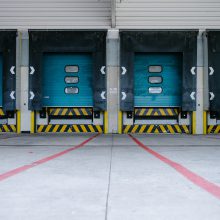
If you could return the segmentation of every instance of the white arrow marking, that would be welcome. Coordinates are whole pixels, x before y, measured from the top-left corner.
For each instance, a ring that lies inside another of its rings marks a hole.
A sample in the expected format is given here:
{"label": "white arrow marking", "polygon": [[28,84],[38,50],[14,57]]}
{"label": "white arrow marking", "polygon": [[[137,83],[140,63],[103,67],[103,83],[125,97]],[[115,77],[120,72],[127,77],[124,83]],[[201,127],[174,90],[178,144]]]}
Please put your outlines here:
{"label": "white arrow marking", "polygon": [[125,67],[122,67],[122,75],[125,75],[127,71]]}
{"label": "white arrow marking", "polygon": [[213,67],[209,67],[210,73],[209,74],[210,76],[214,74],[214,70]]}
{"label": "white arrow marking", "polygon": [[195,100],[195,92],[192,92],[190,95],[191,99],[194,100]]}
{"label": "white arrow marking", "polygon": [[127,96],[125,92],[122,92],[122,100],[125,100]]}
{"label": "white arrow marking", "polygon": [[107,92],[104,91],[101,93],[101,97],[104,101],[106,99],[105,94]]}
{"label": "white arrow marking", "polygon": [[30,75],[33,75],[35,71],[34,67],[32,66],[30,66],[30,71],[31,69]]}
{"label": "white arrow marking", "polygon": [[30,100],[33,100],[35,96],[33,92],[31,90],[30,92]]}
{"label": "white arrow marking", "polygon": [[191,70],[192,75],[193,75],[197,74],[195,72],[196,67],[192,67]]}
{"label": "white arrow marking", "polygon": [[14,76],[15,72],[14,69],[15,71],[15,66],[12,66],[10,69],[11,74],[13,74]]}
{"label": "white arrow marking", "polygon": [[212,101],[215,97],[214,93],[212,92],[210,92],[210,101]]}
{"label": "white arrow marking", "polygon": [[13,99],[14,101],[15,97],[14,94],[15,96],[15,91],[12,91],[10,94],[11,99]]}
{"label": "white arrow marking", "polygon": [[100,70],[103,75],[107,74],[105,72],[105,66],[102,66]]}

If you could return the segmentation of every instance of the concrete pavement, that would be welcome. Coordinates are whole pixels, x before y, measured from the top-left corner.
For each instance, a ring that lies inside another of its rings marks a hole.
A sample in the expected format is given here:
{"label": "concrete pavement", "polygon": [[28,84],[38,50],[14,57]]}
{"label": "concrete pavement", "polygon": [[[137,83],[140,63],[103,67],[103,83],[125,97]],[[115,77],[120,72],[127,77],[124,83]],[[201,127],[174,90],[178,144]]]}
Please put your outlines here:
{"label": "concrete pavement", "polygon": [[[148,219],[153,220],[186,220],[220,220],[220,199],[214,196],[190,181],[171,167],[146,151],[138,146],[128,135],[100,135],[82,147],[66,153],[25,170],[19,172],[0,182],[0,219],[13,220],[51,220],[71,219],[84,220],[90,219],[99,220],[119,220],[123,219],[130,220]],[[220,136],[158,135],[133,135],[147,146],[169,159],[183,166],[214,184],[220,187]],[[0,175],[48,157],[71,148],[90,138],[94,134],[40,134],[19,136],[7,134],[0,136]]]}

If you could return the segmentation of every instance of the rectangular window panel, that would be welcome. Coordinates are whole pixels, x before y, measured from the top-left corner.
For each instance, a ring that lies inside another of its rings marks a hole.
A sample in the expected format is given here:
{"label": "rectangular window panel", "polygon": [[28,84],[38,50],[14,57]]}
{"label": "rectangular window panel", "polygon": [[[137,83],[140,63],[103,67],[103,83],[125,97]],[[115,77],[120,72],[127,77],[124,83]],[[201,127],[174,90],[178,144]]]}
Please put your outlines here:
{"label": "rectangular window panel", "polygon": [[160,87],[150,87],[149,89],[149,93],[152,94],[161,94],[162,92],[162,88]]}
{"label": "rectangular window panel", "polygon": [[77,87],[66,87],[65,89],[65,93],[68,94],[78,94],[79,92],[79,88]]}
{"label": "rectangular window panel", "polygon": [[79,82],[79,78],[77,77],[65,77],[65,83],[68,84],[77,84]]}
{"label": "rectangular window panel", "polygon": [[158,65],[153,65],[148,67],[148,72],[151,73],[161,73],[162,71],[162,66]]}
{"label": "rectangular window panel", "polygon": [[79,71],[79,66],[77,65],[69,65],[65,66],[65,72],[68,73],[78,73]]}
{"label": "rectangular window panel", "polygon": [[148,79],[149,83],[154,84],[158,84],[162,83],[163,80],[162,77],[149,77]]}

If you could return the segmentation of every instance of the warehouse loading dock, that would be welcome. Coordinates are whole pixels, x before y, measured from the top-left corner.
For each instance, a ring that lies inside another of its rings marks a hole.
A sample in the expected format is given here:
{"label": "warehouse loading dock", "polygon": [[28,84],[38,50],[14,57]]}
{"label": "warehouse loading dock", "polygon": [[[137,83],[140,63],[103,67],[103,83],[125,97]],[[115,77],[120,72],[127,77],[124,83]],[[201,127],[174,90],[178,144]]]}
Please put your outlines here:
{"label": "warehouse loading dock", "polygon": [[15,93],[16,87],[16,50],[16,30],[0,30],[0,132],[17,132],[17,113],[15,99],[16,101],[16,91]]}
{"label": "warehouse loading dock", "polygon": [[34,70],[29,79],[30,86],[29,90],[33,97],[29,102],[29,109],[35,112],[35,132],[94,132],[105,133],[106,109],[106,94],[105,61],[105,47],[106,32],[102,31],[29,31],[30,43],[30,69]]}
{"label": "warehouse loading dock", "polygon": [[219,62],[220,58],[220,31],[218,30],[207,30],[208,46],[208,63],[207,70],[209,86],[209,110],[205,113],[208,113],[205,115],[207,122],[207,133],[213,133],[217,134],[220,133],[220,80],[220,76],[219,74],[220,70],[220,66]]}
{"label": "warehouse loading dock", "polygon": [[121,107],[122,133],[192,133],[193,119],[193,113],[196,108],[195,94],[196,88],[196,75],[195,71],[197,64],[197,31],[120,31],[121,41],[121,96]]}
{"label": "warehouse loading dock", "polygon": [[220,90],[220,0],[137,0],[0,0],[0,168],[0,220],[169,220],[220,220],[220,215]]}

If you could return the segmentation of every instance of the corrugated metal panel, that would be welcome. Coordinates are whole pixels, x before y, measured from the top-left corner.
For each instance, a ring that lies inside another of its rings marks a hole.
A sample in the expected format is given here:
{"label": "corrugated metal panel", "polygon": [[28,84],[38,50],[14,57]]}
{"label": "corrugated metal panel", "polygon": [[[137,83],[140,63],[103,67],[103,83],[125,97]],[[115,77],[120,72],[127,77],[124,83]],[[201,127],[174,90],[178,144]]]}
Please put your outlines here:
{"label": "corrugated metal panel", "polygon": [[157,29],[161,28],[168,29],[181,29],[186,28],[190,29],[197,28],[203,29],[204,28],[220,28],[220,0],[117,0],[116,9],[116,19],[117,27],[120,28],[140,29],[142,28]]}
{"label": "corrugated metal panel", "polygon": [[67,29],[72,29],[70,28],[79,29],[106,28],[110,27],[111,23],[111,0],[0,0],[0,28],[7,29],[11,28],[22,29],[34,28],[41,29],[39,28],[54,29],[58,28]]}

